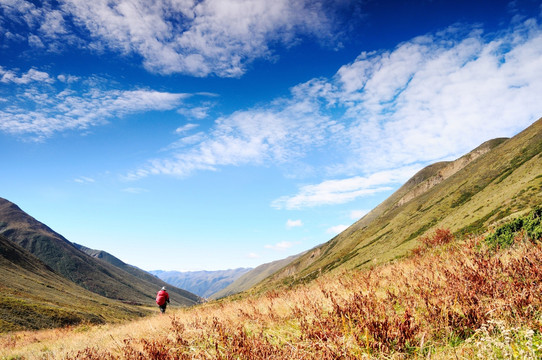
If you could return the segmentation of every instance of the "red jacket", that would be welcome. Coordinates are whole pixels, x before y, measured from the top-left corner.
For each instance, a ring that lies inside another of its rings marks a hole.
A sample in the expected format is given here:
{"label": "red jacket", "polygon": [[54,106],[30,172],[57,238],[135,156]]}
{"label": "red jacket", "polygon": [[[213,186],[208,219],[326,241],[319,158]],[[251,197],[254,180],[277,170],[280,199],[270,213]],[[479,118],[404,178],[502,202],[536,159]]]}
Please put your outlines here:
{"label": "red jacket", "polygon": [[169,297],[168,293],[164,290],[160,290],[157,294],[156,299],[156,303],[160,306],[164,305],[167,302],[169,302]]}

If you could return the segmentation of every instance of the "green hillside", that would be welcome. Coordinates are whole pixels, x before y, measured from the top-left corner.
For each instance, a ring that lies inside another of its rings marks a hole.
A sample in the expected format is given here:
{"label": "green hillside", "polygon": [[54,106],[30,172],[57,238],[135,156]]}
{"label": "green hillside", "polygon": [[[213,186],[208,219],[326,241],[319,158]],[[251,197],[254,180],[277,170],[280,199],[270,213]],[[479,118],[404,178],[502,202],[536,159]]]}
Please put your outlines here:
{"label": "green hillside", "polygon": [[[159,279],[151,275],[139,277],[132,272],[91,256],[82,251],[75,245],[62,236],[24,212],[16,205],[0,197],[0,234],[19,245],[38,258],[59,274],[88,290],[102,296],[134,304],[154,305],[155,296],[157,291],[166,284]],[[172,299],[172,304],[184,306],[194,305],[201,300],[198,296],[177,288],[170,286],[168,290]]]}
{"label": "green hillside", "polygon": [[442,162],[427,167],[419,172],[391,196],[372,211],[336,237],[306,253],[259,284],[255,290],[307,281],[325,273],[341,269],[352,269],[389,261],[403,256],[416,246],[418,238],[437,228],[447,228],[457,234],[478,233],[510,216],[526,213],[536,205],[542,203],[542,118],[511,139],[497,139],[486,142],[468,154],[452,162]]}
{"label": "green hillside", "polygon": [[105,298],[84,289],[54,272],[51,268],[15,243],[0,235],[0,333],[16,330],[49,328],[86,322],[91,323],[103,323],[129,319],[148,314],[148,310]]}

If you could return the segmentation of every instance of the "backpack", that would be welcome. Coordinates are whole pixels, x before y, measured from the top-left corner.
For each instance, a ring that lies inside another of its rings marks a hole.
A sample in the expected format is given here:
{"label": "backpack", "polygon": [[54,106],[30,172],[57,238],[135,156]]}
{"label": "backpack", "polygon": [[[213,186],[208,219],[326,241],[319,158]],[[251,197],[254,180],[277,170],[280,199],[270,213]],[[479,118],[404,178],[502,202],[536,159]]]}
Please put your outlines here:
{"label": "backpack", "polygon": [[159,291],[157,294],[156,299],[156,303],[160,306],[164,305],[166,303],[167,293],[164,291]]}

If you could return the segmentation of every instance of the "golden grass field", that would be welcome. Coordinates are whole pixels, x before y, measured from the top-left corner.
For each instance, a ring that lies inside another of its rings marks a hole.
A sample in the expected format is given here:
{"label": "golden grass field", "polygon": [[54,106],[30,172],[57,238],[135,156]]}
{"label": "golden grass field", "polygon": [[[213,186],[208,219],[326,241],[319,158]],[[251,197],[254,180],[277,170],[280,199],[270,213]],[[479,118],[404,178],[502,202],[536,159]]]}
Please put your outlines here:
{"label": "golden grass field", "polygon": [[522,229],[514,231],[512,245],[490,243],[483,237],[454,238],[449,230],[441,229],[422,239],[421,245],[406,258],[368,269],[323,276],[312,282],[287,289],[266,291],[262,294],[212,302],[190,308],[169,310],[164,316],[157,314],[135,321],[113,325],[82,325],[60,329],[11,333],[0,337],[0,358],[5,359],[324,359],[392,359],[415,358],[450,359],[538,359],[542,357],[542,244]]}

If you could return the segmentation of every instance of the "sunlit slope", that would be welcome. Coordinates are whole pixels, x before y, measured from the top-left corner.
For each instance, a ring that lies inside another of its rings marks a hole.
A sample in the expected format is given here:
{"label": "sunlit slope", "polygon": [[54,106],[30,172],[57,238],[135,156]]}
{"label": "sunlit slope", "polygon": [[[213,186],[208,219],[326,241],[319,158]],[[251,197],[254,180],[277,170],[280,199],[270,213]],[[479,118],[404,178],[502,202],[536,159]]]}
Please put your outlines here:
{"label": "sunlit slope", "polygon": [[57,274],[47,265],[13,242],[0,235],[0,333],[8,331],[27,329],[36,329],[74,324],[82,322],[99,323],[128,319],[144,315],[148,312],[141,308],[105,298],[86,290]]}
{"label": "sunlit slope", "polygon": [[542,118],[512,139],[494,139],[483,144],[468,154],[455,161],[439,163],[429,166],[418,173],[396,192],[372,211],[333,239],[303,255],[261,283],[255,288],[267,288],[281,284],[290,284],[300,281],[306,281],[333,270],[355,268],[388,261],[404,255],[416,245],[418,238],[436,228],[448,228],[455,233],[476,233],[482,231],[492,224],[511,215],[528,211],[536,204],[542,204]]}
{"label": "sunlit slope", "polygon": [[[7,200],[0,198],[0,234],[19,245],[38,258],[59,274],[88,290],[100,295],[130,303],[153,305],[156,293],[165,283],[159,279],[151,276],[147,278],[141,278],[118,267],[89,255],[79,249],[72,243],[62,236],[24,212],[16,205]],[[173,304],[187,306],[195,304],[201,299],[193,294],[171,287],[170,291]]]}

